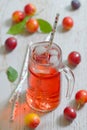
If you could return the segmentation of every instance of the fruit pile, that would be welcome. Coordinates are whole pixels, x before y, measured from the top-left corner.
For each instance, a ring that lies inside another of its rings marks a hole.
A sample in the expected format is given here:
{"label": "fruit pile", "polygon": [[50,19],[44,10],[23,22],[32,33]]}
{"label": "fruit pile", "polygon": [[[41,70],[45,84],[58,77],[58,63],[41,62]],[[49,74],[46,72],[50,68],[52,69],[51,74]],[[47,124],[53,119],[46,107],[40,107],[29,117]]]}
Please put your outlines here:
{"label": "fruit pile", "polygon": [[[30,3],[24,6],[24,11],[23,12],[18,10],[14,12],[13,11],[12,18],[13,22],[18,23],[22,21],[23,21],[26,16],[33,16],[36,12],[36,7],[32,4]],[[37,20],[32,18],[31,18],[27,20],[26,25],[26,29],[30,32],[28,33],[33,33],[37,31],[39,27],[39,24]]]}
{"label": "fruit pile", "polygon": [[41,9],[38,13],[36,7],[36,6],[31,3],[29,3],[25,5],[23,11],[17,10],[13,12],[11,18],[12,18],[12,22],[14,23],[9,29],[7,33],[10,34],[14,35],[19,34],[20,34],[25,31],[26,31],[31,34],[32,32],[32,34],[38,31],[38,30],[42,32],[43,33],[50,33],[52,31],[52,27],[50,23],[47,21],[39,18],[39,19],[32,16],[35,16],[42,12],[42,11]]}

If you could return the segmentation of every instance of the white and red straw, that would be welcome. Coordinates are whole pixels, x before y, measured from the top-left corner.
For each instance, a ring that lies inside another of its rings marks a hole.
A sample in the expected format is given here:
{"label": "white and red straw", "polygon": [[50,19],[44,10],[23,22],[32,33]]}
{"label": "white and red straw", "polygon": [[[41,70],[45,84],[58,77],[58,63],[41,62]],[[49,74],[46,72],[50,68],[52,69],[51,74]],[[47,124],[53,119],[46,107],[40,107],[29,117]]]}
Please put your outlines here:
{"label": "white and red straw", "polygon": [[50,40],[50,47],[52,45],[54,37],[56,30],[59,17],[59,14],[57,13],[55,18],[53,27],[50,37],[49,42]]}
{"label": "white and red straw", "polygon": [[10,120],[13,121],[15,117],[16,111],[18,107],[19,99],[21,94],[23,90],[23,84],[27,76],[28,72],[27,67],[28,69],[28,65],[29,53],[29,44],[28,46],[25,58],[23,65],[22,73],[20,77],[20,81],[13,93],[9,100],[9,101],[12,105],[11,115],[10,116]]}

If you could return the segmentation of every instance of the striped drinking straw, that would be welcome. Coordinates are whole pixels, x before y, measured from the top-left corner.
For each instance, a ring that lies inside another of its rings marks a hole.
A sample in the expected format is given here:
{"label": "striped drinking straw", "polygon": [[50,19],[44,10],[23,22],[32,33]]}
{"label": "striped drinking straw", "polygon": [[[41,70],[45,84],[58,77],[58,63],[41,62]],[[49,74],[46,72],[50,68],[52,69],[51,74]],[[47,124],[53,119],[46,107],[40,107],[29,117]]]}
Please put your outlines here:
{"label": "striped drinking straw", "polygon": [[59,17],[59,14],[57,12],[55,19],[53,27],[50,38],[49,42],[50,40],[50,47],[52,45],[54,37],[56,30]]}

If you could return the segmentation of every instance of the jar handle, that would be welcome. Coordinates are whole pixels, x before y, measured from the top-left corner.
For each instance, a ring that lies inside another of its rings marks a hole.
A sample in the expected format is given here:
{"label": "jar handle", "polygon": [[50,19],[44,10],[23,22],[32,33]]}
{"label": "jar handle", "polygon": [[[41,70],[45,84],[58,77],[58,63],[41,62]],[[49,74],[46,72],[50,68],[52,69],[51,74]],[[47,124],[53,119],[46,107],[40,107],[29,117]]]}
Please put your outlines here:
{"label": "jar handle", "polygon": [[67,80],[68,86],[67,84],[67,88],[66,97],[69,98],[71,97],[74,87],[75,82],[75,78],[73,73],[72,70],[67,66],[65,65],[64,64],[60,70],[62,72],[63,72]]}

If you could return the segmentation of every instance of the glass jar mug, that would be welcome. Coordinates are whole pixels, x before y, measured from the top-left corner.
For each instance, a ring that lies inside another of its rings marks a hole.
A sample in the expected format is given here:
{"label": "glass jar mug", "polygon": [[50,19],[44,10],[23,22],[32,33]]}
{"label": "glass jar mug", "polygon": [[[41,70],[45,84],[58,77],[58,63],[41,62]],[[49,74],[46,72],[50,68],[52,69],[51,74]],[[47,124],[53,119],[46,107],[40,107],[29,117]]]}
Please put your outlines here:
{"label": "glass jar mug", "polygon": [[54,110],[60,103],[61,99],[61,72],[64,72],[66,78],[68,83],[67,84],[67,97],[71,96],[73,90],[74,84],[74,75],[70,68],[66,66],[62,63],[62,51],[60,47],[57,44],[53,43],[49,48],[50,43],[47,41],[42,41],[44,42],[35,43],[31,45],[30,50],[29,56],[28,73],[29,71],[28,78],[28,86],[27,90],[26,95],[27,102],[31,108],[37,111],[46,112]]}

